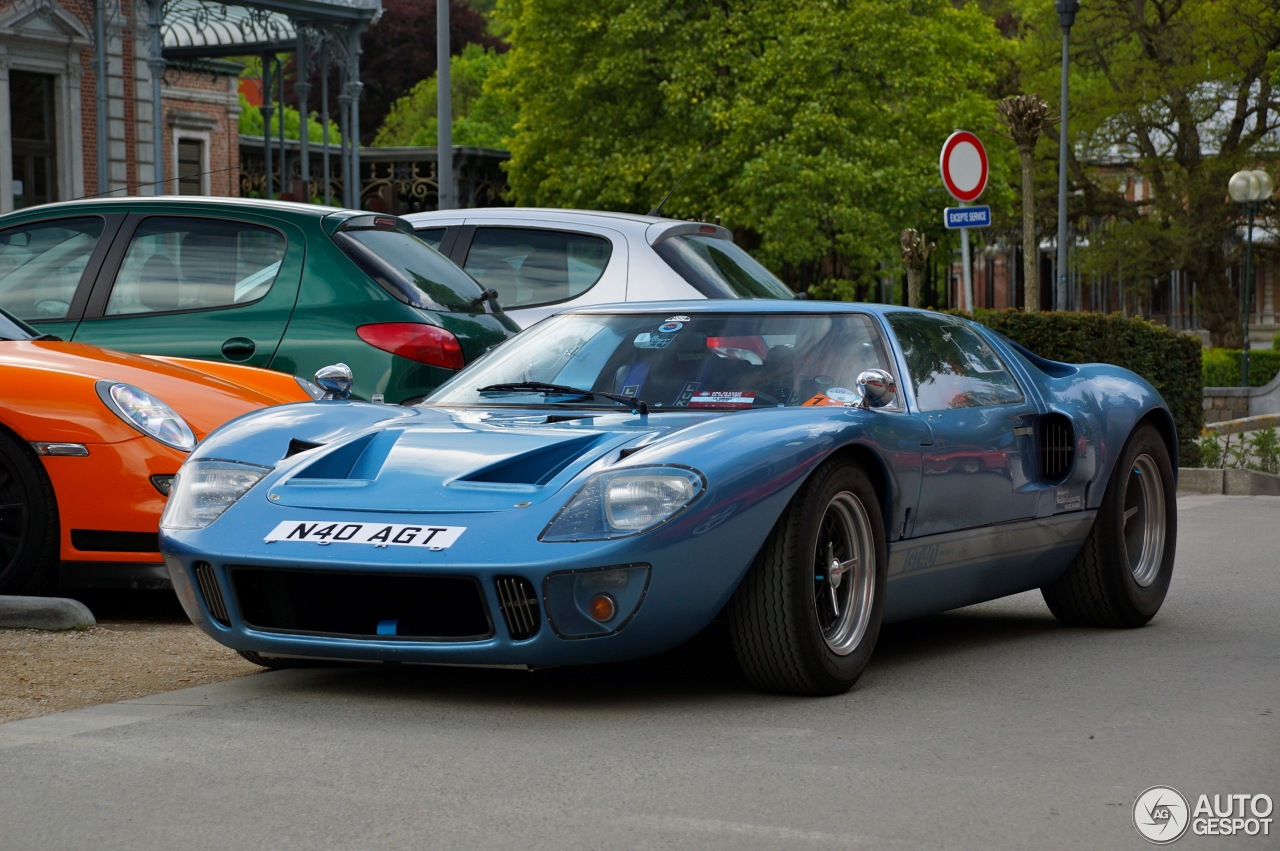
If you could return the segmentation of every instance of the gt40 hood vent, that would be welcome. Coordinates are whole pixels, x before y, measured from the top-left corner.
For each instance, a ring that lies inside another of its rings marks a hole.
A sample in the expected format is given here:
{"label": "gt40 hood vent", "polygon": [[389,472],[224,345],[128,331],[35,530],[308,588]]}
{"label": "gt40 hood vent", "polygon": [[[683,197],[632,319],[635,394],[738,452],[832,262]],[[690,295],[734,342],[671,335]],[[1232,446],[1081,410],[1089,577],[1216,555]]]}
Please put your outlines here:
{"label": "gt40 hood vent", "polygon": [[460,512],[509,509],[515,502],[536,502],[550,494],[581,469],[647,434],[633,430],[597,429],[581,425],[512,426],[436,419],[431,422],[395,425],[363,433],[345,443],[335,442],[295,457],[297,465],[270,488],[275,504],[317,508],[359,508],[372,511],[417,511],[439,508]]}

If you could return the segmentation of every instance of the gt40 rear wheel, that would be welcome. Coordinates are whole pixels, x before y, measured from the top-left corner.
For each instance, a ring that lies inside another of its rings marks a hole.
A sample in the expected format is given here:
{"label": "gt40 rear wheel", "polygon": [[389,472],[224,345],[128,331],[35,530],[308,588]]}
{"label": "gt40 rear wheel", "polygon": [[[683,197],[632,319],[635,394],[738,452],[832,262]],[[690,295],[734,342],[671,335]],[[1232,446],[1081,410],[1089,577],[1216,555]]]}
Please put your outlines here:
{"label": "gt40 rear wheel", "polygon": [[56,499],[51,483],[37,456],[27,444],[0,430],[0,594],[42,595],[56,589],[59,560],[59,520]]}
{"label": "gt40 rear wheel", "polygon": [[1061,577],[1041,590],[1045,600],[1053,614],[1064,623],[1089,626],[1136,627],[1147,623],[1161,607],[1170,583],[1176,547],[1176,487],[1169,452],[1158,432],[1148,424],[1135,429],[1111,478],[1092,529],[1079,556]]}
{"label": "gt40 rear wheel", "polygon": [[728,613],[733,646],[742,670],[755,685],[767,691],[807,695],[827,695],[845,692],[856,682],[869,661],[880,630],[887,571],[885,535],[879,501],[870,480],[858,466],[842,462],[830,462],[818,469],[790,504],[770,534],[730,604]]}

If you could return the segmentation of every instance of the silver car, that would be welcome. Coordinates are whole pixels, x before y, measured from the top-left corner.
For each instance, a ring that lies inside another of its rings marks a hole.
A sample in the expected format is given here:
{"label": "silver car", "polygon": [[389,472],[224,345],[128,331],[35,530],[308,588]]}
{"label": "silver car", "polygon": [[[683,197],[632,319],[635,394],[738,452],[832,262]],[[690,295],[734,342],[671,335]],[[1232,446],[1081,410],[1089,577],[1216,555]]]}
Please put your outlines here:
{"label": "silver car", "polygon": [[568,308],[601,303],[702,298],[794,298],[794,292],[732,241],[732,233],[720,225],[633,214],[548,208],[480,208],[422,212],[405,215],[419,236],[467,271],[486,288],[497,292],[497,301],[515,322],[524,328],[552,314]]}

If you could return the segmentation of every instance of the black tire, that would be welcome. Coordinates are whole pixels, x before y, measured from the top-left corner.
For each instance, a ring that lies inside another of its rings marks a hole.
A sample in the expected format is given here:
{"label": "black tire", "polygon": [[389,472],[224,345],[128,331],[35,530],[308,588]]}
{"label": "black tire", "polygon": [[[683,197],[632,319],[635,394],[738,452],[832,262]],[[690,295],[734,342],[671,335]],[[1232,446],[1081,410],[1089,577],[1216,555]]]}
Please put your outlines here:
{"label": "black tire", "polygon": [[887,576],[887,555],[883,519],[877,495],[867,475],[854,464],[830,461],[815,472],[778,520],[728,607],[729,630],[740,667],[751,682],[765,691],[801,695],[831,695],[845,692],[857,681],[871,658],[881,625]]}
{"label": "black tire", "polygon": [[1168,449],[1157,431],[1151,425],[1142,425],[1133,432],[1113,473],[1092,529],[1079,556],[1061,577],[1041,590],[1045,600],[1056,619],[1071,625],[1129,628],[1145,625],[1160,608],[1168,590],[1175,556],[1177,527],[1175,479]]}
{"label": "black tire", "polygon": [[50,480],[38,457],[29,445],[0,430],[0,594],[17,595],[44,595],[56,590],[60,555],[59,550],[60,527],[56,499]]}

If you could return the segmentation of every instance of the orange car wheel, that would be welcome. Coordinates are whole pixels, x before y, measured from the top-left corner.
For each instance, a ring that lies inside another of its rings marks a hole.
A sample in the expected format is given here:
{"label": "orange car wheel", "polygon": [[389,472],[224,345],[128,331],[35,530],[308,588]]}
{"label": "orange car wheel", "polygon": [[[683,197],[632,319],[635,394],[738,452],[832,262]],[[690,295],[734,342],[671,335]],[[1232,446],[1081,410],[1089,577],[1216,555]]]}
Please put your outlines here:
{"label": "orange car wheel", "polygon": [[45,594],[55,589],[57,584],[59,525],[56,499],[48,477],[34,452],[25,444],[7,433],[0,432],[0,594]]}

